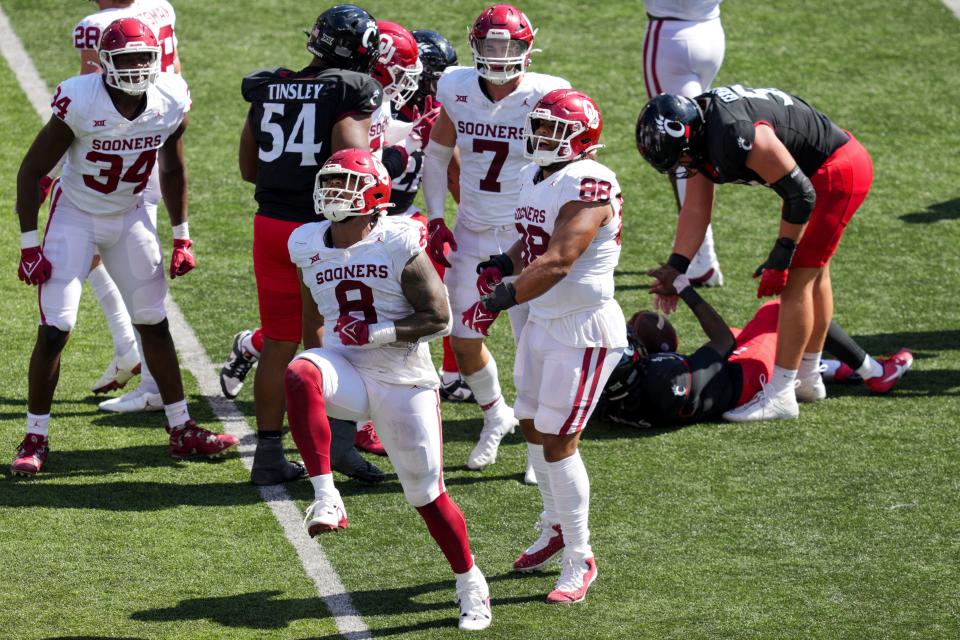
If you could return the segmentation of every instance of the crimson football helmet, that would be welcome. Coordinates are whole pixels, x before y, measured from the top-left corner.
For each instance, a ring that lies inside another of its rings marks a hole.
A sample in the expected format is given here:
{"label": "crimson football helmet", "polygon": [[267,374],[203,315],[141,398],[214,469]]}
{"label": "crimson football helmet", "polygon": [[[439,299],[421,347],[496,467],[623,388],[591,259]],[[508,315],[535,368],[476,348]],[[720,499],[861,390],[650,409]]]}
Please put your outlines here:
{"label": "crimson football helmet", "polygon": [[[105,76],[106,84],[131,95],[140,95],[146,92],[149,86],[155,82],[160,72],[160,46],[154,33],[147,25],[135,18],[122,18],[111,23],[103,30],[98,47],[98,54]],[[119,64],[123,58],[132,54],[148,54],[150,60],[144,64]]]}
{"label": "crimson football helmet", "polygon": [[530,63],[530,56],[534,51],[532,47],[536,31],[532,27],[528,19],[517,7],[507,4],[498,4],[488,8],[477,18],[469,34],[469,39],[475,66],[479,75],[495,84],[504,84],[522,74]]}
{"label": "crimson football helmet", "polygon": [[[526,116],[523,136],[525,157],[542,166],[571,161],[601,147],[599,140],[602,129],[601,114],[594,101],[584,93],[571,89],[556,89],[544,95]],[[548,133],[538,134],[545,127]]]}
{"label": "crimson football helmet", "polygon": [[399,24],[384,20],[377,20],[379,31],[379,58],[370,74],[383,86],[384,95],[398,109],[411,99],[417,90],[423,67],[418,54],[418,45],[411,32]]}
{"label": "crimson football helmet", "polygon": [[318,172],[315,179],[314,196],[315,213],[333,222],[340,222],[350,217],[377,213],[386,208],[393,206],[390,202],[391,184],[390,178],[384,165],[369,151],[352,148],[338,151],[327,160]]}

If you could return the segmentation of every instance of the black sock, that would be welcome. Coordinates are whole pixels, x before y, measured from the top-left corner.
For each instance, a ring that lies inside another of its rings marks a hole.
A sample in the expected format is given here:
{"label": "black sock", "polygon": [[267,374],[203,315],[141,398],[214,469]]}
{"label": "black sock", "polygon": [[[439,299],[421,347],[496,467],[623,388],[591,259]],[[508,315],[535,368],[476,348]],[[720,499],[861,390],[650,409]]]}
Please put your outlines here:
{"label": "black sock", "polygon": [[825,349],[848,366],[855,371],[862,366],[867,355],[866,351],[855,342],[853,338],[842,329],[835,321],[831,321],[825,344]]}

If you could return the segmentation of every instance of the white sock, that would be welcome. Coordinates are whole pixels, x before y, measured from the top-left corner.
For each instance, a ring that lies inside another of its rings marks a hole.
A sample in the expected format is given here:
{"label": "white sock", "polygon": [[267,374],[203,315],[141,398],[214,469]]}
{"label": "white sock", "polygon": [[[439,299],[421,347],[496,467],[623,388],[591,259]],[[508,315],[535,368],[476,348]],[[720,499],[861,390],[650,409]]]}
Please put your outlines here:
{"label": "white sock", "polygon": [[578,450],[571,456],[557,462],[548,462],[547,464],[559,521],[563,532],[565,547],[565,557],[568,553],[583,556],[592,555],[589,539],[588,517],[589,513],[590,491],[589,477]]}
{"label": "white sock", "polygon": [[797,377],[802,380],[806,380],[820,375],[820,363],[823,352],[810,352],[802,354],[802,358],[798,372]]}
{"label": "white sock", "polygon": [[488,411],[494,408],[502,397],[501,389],[498,377],[498,369],[492,354],[486,365],[477,372],[468,375],[462,374],[463,378],[473,392],[477,402],[483,411]]}
{"label": "white sock", "polygon": [[247,336],[241,340],[240,346],[241,350],[249,353],[258,358],[260,357],[260,352],[254,348],[252,338],[254,333],[251,333]]}
{"label": "white sock", "polygon": [[190,419],[186,399],[164,406],[164,410],[170,427],[173,428],[181,426]]}
{"label": "white sock", "polygon": [[826,359],[821,361],[824,370],[822,372],[823,377],[828,380],[834,379],[841,364],[840,360],[830,359]]}
{"label": "white sock", "polygon": [[882,365],[870,356],[866,355],[863,363],[856,371],[864,380],[881,376],[883,373],[883,369]]}
{"label": "white sock", "polygon": [[132,323],[119,291],[119,290],[102,263],[89,272],[87,280],[102,309],[113,339],[115,354],[119,355],[125,353],[136,344]]}
{"label": "white sock", "polygon": [[460,372],[451,372],[441,371],[441,380],[444,385],[448,385],[453,383],[460,379]]}
{"label": "white sock", "polygon": [[455,573],[456,583],[457,590],[473,583],[481,583],[486,587],[486,581],[484,576],[475,563],[474,563],[468,571],[460,574]]}
{"label": "white sock", "polygon": [[310,476],[310,481],[313,486],[315,495],[315,499],[317,499],[337,493],[334,483],[333,473],[320,475]]}
{"label": "white sock", "polygon": [[537,485],[541,495],[544,507],[542,517],[543,520],[552,525],[558,523],[557,512],[555,500],[553,495],[548,464],[545,460],[543,450],[543,446],[539,444],[527,443],[528,453],[528,459],[534,468],[537,478]]}
{"label": "white sock", "polygon": [[159,388],[153,376],[148,367],[144,353],[141,337],[138,331],[134,331],[136,338],[136,342],[140,350],[141,356],[141,380],[138,388],[146,392],[155,394],[159,394]]}
{"label": "white sock", "polygon": [[27,433],[39,435],[45,438],[48,436],[48,425],[50,417],[50,413],[40,415],[27,412]]}
{"label": "white sock", "polygon": [[795,382],[797,378],[797,370],[789,370],[775,365],[771,378],[771,384],[776,394],[780,395],[788,393],[794,393],[795,389]]}

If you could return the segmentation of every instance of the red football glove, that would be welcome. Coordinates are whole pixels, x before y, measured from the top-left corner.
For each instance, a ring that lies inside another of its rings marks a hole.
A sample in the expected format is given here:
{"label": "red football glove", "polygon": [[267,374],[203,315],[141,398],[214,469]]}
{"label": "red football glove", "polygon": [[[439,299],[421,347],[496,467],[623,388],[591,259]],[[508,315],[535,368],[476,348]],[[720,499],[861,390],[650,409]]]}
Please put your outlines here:
{"label": "red football glove", "polygon": [[462,314],[462,321],[465,326],[488,337],[490,327],[497,318],[500,313],[491,311],[486,308],[482,300],[477,302]]}
{"label": "red football glove", "polygon": [[18,269],[18,276],[20,280],[27,284],[34,285],[39,285],[44,283],[51,277],[52,269],[52,265],[43,254],[40,246],[21,249],[21,257]]}
{"label": "red football glove", "polygon": [[339,317],[334,329],[339,335],[341,343],[347,346],[362,346],[369,343],[369,326],[362,320],[349,315],[343,315]]}
{"label": "red football glove", "polygon": [[418,119],[412,128],[411,134],[413,138],[419,140],[421,150],[425,149],[429,142],[432,129],[440,113],[440,107],[439,103],[435,103],[432,96],[427,96],[425,100],[424,110],[422,115]]}
{"label": "red football glove", "polygon": [[174,239],[174,247],[170,264],[170,278],[173,279],[179,276],[183,276],[190,271],[197,265],[193,254],[191,241],[187,239]]}
{"label": "red football glove", "polygon": [[760,279],[757,292],[757,297],[760,298],[771,296],[776,296],[782,293],[786,285],[788,277],[788,270],[781,270],[765,268],[755,273],[753,277]]}
{"label": "red football glove", "polygon": [[494,288],[502,281],[503,275],[498,267],[490,266],[481,270],[477,282],[477,288],[482,297],[493,292]]}
{"label": "red football glove", "polygon": [[448,243],[453,251],[457,251],[457,244],[454,238],[453,232],[449,230],[442,218],[428,220],[427,227],[430,235],[427,249],[429,257],[436,263],[448,268],[451,266],[444,253],[444,246]]}

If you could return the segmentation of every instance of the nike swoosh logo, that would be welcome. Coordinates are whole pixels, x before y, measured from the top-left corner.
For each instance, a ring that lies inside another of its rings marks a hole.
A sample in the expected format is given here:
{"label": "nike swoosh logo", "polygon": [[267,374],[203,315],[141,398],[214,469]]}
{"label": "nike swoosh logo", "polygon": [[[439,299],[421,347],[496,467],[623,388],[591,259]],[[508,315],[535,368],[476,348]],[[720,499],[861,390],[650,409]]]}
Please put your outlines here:
{"label": "nike swoosh logo", "polygon": [[889,376],[882,381],[883,383],[889,382],[898,378],[902,376],[904,372],[908,369],[908,366],[904,364],[895,364],[896,370]]}

